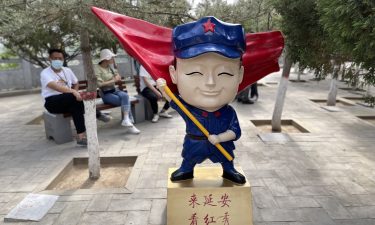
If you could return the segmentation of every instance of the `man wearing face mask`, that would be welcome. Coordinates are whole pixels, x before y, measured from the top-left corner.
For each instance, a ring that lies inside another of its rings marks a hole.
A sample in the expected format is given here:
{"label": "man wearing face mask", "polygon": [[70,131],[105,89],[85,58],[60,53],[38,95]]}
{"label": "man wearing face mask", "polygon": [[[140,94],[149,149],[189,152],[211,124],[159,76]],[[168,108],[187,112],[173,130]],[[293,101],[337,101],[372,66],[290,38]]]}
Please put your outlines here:
{"label": "man wearing face mask", "polygon": [[70,68],[63,67],[64,57],[63,51],[59,49],[49,49],[49,59],[52,64],[41,72],[42,97],[45,99],[45,108],[51,113],[59,114],[62,113],[71,113],[77,133],[77,145],[87,146],[87,140],[85,136],[85,131],[86,131],[84,119],[84,106],[79,92],[78,91],[79,86],[77,77],[74,74]]}

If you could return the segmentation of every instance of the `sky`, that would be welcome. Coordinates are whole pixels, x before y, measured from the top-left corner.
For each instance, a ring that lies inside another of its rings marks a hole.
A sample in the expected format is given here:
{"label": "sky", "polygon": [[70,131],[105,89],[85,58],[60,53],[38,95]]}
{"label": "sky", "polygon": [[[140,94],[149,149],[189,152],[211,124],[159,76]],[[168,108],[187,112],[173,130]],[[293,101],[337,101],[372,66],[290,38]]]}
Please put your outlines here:
{"label": "sky", "polygon": [[[202,1],[203,0],[189,0],[187,1],[193,2],[193,8],[195,8],[198,3]],[[228,3],[231,4],[237,1],[235,0],[227,0]]]}

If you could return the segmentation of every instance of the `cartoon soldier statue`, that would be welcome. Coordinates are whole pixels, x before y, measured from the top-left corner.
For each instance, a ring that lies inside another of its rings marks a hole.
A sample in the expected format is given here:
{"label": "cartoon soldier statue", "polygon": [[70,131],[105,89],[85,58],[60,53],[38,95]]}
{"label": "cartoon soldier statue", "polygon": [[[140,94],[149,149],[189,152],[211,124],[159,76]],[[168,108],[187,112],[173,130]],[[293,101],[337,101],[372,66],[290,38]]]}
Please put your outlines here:
{"label": "cartoon soldier statue", "polygon": [[186,131],[182,153],[183,160],[180,168],[173,172],[171,176],[171,181],[179,181],[194,178],[194,167],[207,159],[215,163],[220,163],[223,169],[223,178],[238,184],[246,183],[245,177],[235,169],[233,162],[235,147],[233,143],[241,137],[241,131],[236,113],[229,103],[233,101],[238,92],[268,74],[279,70],[277,61],[283,48],[283,38],[280,32],[273,32],[253,34],[245,34],[242,25],[225,23],[213,17],[205,17],[197,21],[177,26],[173,30],[151,24],[147,22],[93,7],[93,12],[110,28],[119,39],[128,53],[139,61],[157,82],[157,86],[171,105],[182,117],[186,124]]}
{"label": "cartoon soldier statue", "polygon": [[[246,178],[234,168],[233,161],[229,161],[214,145],[220,143],[230,156],[234,158],[233,150],[235,149],[234,141],[240,139],[241,131],[236,113],[232,107],[228,105],[235,97],[243,77],[243,67],[241,63],[241,57],[245,51],[246,46],[244,30],[241,25],[230,24],[221,22],[214,17],[206,17],[194,22],[178,26],[173,29],[172,37],[173,49],[176,60],[175,66],[171,65],[169,70],[173,83],[177,85],[179,94],[178,98],[183,104],[208,131],[210,135],[206,137],[201,131],[172,100],[170,105],[184,118],[186,125],[186,133],[184,141],[182,154],[183,160],[181,167],[171,174],[171,181],[185,180],[193,178],[194,166],[208,159],[215,163],[220,162],[223,168],[223,177],[236,183],[245,184]],[[165,80],[159,77],[157,83],[166,99],[170,100],[169,96],[164,92]]]}

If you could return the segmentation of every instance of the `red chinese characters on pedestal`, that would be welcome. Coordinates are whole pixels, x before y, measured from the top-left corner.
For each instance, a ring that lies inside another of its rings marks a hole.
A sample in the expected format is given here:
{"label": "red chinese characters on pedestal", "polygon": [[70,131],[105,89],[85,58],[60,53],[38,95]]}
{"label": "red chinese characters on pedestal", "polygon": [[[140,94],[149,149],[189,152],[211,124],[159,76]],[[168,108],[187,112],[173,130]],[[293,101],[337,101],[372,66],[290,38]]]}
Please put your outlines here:
{"label": "red chinese characters on pedestal", "polygon": [[[226,207],[230,208],[231,199],[230,201],[229,196],[227,193],[222,194],[222,195],[219,201],[214,201],[215,198],[214,198],[213,194],[204,195],[203,197],[198,197],[194,192],[190,197],[188,203],[188,205],[195,209],[199,206],[201,206],[199,208],[211,206],[214,207],[219,207],[220,205],[220,208]],[[209,225],[214,223],[218,223],[224,225],[230,225],[229,220],[229,213],[225,212],[223,216],[216,217],[216,221],[214,216],[209,216],[208,213],[205,216],[202,221],[205,225]],[[189,221],[189,225],[198,225],[198,217],[196,212],[194,212],[188,220]],[[203,199],[204,197],[204,201],[202,206],[199,202],[199,199]],[[215,203],[216,202],[220,204],[218,205],[213,203]]]}
{"label": "red chinese characters on pedestal", "polygon": [[211,217],[207,216],[209,215],[207,213],[205,217],[204,216],[204,221],[205,225],[208,225],[212,223],[216,223],[216,221],[215,221],[213,216]]}
{"label": "red chinese characters on pedestal", "polygon": [[195,208],[196,205],[201,205],[196,201],[198,201],[197,197],[194,193],[190,198],[189,202],[190,204],[188,205],[193,207],[191,208]]}
{"label": "red chinese characters on pedestal", "polygon": [[230,198],[229,197],[226,193],[221,197],[221,201],[219,201],[217,202],[222,204],[221,207],[228,206],[226,207],[230,207],[228,203],[232,201],[228,199]]}
{"label": "red chinese characters on pedestal", "polygon": [[225,225],[229,225],[229,213],[227,212],[225,212],[224,216],[220,217],[218,217],[218,219],[222,218],[222,224]]}
{"label": "red chinese characters on pedestal", "polygon": [[198,218],[196,214],[197,213],[194,213],[189,220],[191,221],[190,225],[198,225]]}
{"label": "red chinese characters on pedestal", "polygon": [[218,205],[214,205],[213,202],[212,194],[207,195],[209,196],[204,196],[205,200],[203,207],[204,206],[208,205],[212,206],[216,206]]}

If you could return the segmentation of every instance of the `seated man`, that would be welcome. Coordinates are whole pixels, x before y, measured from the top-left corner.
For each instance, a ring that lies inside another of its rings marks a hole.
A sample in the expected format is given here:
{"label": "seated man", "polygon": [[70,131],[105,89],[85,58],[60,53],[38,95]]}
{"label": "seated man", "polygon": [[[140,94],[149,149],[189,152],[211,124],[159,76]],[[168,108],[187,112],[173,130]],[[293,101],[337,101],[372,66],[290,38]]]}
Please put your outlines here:
{"label": "seated man", "polygon": [[63,51],[59,49],[49,49],[49,59],[52,64],[41,72],[41,78],[42,96],[45,100],[45,108],[51,113],[59,114],[62,113],[71,113],[77,133],[77,145],[87,146],[87,140],[85,136],[85,130],[86,132],[84,117],[84,107],[80,93],[78,91],[78,80],[70,68],[63,67],[64,57]]}

